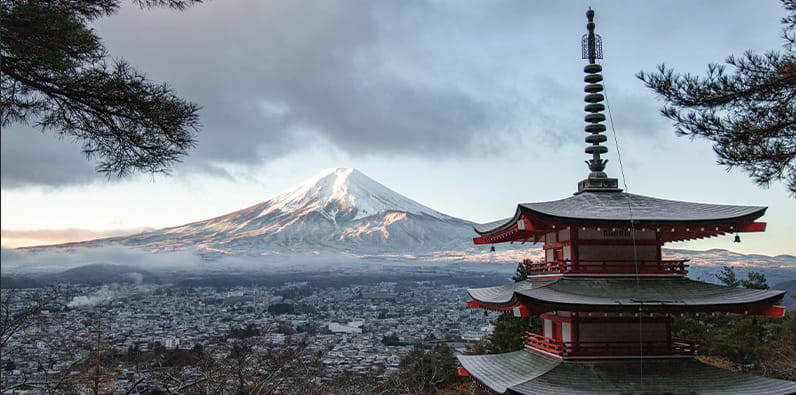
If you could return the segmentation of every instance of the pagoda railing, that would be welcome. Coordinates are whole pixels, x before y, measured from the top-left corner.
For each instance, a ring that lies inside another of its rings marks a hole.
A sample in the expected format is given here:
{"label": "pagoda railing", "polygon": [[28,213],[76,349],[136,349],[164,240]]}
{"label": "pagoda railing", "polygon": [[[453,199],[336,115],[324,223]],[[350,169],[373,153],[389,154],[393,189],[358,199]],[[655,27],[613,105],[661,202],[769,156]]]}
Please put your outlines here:
{"label": "pagoda railing", "polygon": [[672,341],[614,341],[592,342],[564,342],[545,337],[536,333],[524,332],[523,337],[525,348],[537,349],[562,356],[633,356],[643,355],[654,356],[672,355],[691,356],[696,355],[696,345],[692,342],[680,339],[672,339]]}
{"label": "pagoda railing", "polygon": [[638,261],[626,260],[561,260],[531,263],[525,264],[529,275],[548,274],[657,274],[672,274],[683,275],[687,274],[688,260],[642,260]]}

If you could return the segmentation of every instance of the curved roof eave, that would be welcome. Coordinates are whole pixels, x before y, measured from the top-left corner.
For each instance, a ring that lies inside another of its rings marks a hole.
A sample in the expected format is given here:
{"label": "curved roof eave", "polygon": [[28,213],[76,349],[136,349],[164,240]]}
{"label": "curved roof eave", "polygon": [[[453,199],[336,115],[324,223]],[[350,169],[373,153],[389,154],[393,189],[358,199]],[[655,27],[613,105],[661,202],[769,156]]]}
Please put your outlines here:
{"label": "curved roof eave", "polygon": [[513,305],[519,302],[524,304],[549,306],[558,308],[571,307],[578,310],[614,309],[624,307],[644,307],[650,310],[689,310],[710,311],[717,308],[724,310],[744,310],[772,305],[784,295],[785,291],[734,288],[680,278],[634,279],[565,278],[533,279],[494,287],[467,289],[470,296],[479,303],[488,306],[503,307]]}
{"label": "curved roof eave", "polygon": [[501,307],[513,305],[517,303],[517,292],[526,290],[535,289],[547,286],[560,280],[560,278],[555,279],[530,279],[518,282],[511,283],[499,286],[482,288],[472,288],[467,290],[470,296],[479,303]]}
{"label": "curved roof eave", "polygon": [[605,222],[624,222],[628,221],[658,223],[693,223],[751,221],[763,215],[767,207],[752,206],[722,205],[668,200],[621,192],[588,192],[556,201],[520,204],[518,209],[533,217],[564,222],[582,221]]}
{"label": "curved roof eave", "polygon": [[[613,361],[565,362],[557,365],[545,373],[519,384],[508,386],[509,392],[519,394],[556,393],[579,394],[606,393],[694,393],[737,394],[743,393],[768,394],[791,394],[796,392],[796,382],[734,372],[709,365],[690,359],[658,359],[650,358],[637,363],[627,363],[627,361]],[[641,377],[645,378],[641,380],[628,379]]]}
{"label": "curved roof eave", "polygon": [[639,224],[660,225],[682,225],[686,224],[703,225],[737,223],[749,223],[764,215],[767,207],[753,206],[720,205],[688,202],[661,199],[621,192],[585,192],[571,197],[554,201],[518,204],[513,217],[473,226],[478,235],[489,236],[509,229],[524,215],[546,221],[571,225],[576,224],[621,224],[626,225],[632,222]]}
{"label": "curved roof eave", "polygon": [[461,355],[457,356],[460,363],[470,375],[496,393],[503,394],[512,386],[519,385],[542,375],[559,365],[561,361],[548,357],[543,356],[535,352],[526,349],[507,353],[491,355]]}

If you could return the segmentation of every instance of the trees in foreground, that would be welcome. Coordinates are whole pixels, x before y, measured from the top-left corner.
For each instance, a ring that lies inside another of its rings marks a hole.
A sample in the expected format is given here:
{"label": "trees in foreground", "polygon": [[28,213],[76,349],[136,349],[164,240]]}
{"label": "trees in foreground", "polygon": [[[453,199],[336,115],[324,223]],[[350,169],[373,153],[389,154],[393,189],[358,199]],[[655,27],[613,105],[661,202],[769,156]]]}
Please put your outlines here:
{"label": "trees in foreground", "polygon": [[[696,341],[699,345],[699,358],[704,362],[729,369],[745,371],[765,376],[790,380],[796,380],[796,312],[787,312],[784,318],[768,317],[714,314],[689,315],[675,318],[673,325],[673,336]],[[732,267],[724,267],[716,277],[726,286],[759,289],[768,289],[766,278],[761,272],[749,272],[746,279],[739,278]]]}
{"label": "trees in foreground", "polygon": [[[94,20],[117,13],[121,0],[0,0],[0,125],[4,128],[13,124],[29,125],[54,132],[81,144],[86,156],[99,159],[97,170],[108,175],[123,176],[133,171],[164,172],[174,163],[180,161],[195,144],[199,123],[198,106],[177,96],[167,84],[152,82],[122,59],[110,59],[105,47],[90,25]],[[202,0],[135,0],[140,7],[168,7],[180,10]]]}
{"label": "trees in foreground", "polygon": [[658,71],[650,73],[640,72],[637,76],[666,103],[660,112],[674,122],[677,134],[694,138],[703,138],[713,143],[713,149],[718,157],[718,163],[730,169],[738,168],[748,173],[757,184],[765,187],[774,182],[784,182],[792,196],[796,197],[796,51],[796,0],[782,0],[783,6],[789,14],[782,19],[785,44],[782,52],[771,51],[761,55],[749,51],[740,56],[729,56],[723,64],[709,64],[706,76],[675,73],[673,69],[660,65]]}
{"label": "trees in foreground", "polygon": [[[484,348],[487,353],[492,354],[497,354],[520,350],[524,348],[522,333],[527,331],[534,332],[541,332],[541,320],[538,316],[524,317],[516,317],[510,314],[501,314],[494,322],[494,328],[493,332],[486,341]],[[512,280],[515,282],[520,282],[528,279],[527,264],[531,263],[530,259],[525,259],[518,263],[516,270]]]}

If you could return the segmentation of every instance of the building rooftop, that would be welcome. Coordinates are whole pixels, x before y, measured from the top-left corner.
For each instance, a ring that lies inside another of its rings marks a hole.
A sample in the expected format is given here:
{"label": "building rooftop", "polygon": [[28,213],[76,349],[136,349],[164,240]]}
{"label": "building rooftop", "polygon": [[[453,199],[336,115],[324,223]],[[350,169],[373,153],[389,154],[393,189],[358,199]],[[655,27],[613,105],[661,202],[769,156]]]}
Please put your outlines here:
{"label": "building rooftop", "polygon": [[[493,236],[513,229],[524,231],[530,236],[534,231],[545,232],[557,226],[608,226],[629,227],[632,221],[633,227],[647,227],[653,229],[657,227],[686,226],[693,228],[684,233],[682,230],[663,241],[672,241],[693,238],[714,236],[726,233],[750,231],[747,227],[764,214],[767,207],[709,204],[669,200],[615,191],[613,192],[585,192],[563,199],[546,202],[518,204],[513,217],[474,226],[474,231],[483,236]],[[518,239],[514,238],[495,241],[509,241]],[[517,224],[526,219],[528,224]]]}
{"label": "building rooftop", "polygon": [[681,311],[695,312],[704,311],[728,311],[737,312],[765,310],[775,301],[784,295],[785,291],[734,288],[691,280],[684,278],[644,278],[640,279],[582,278],[565,277],[554,279],[532,279],[495,287],[468,289],[468,293],[479,303],[498,307],[511,306],[520,303],[533,306],[541,310],[536,313],[564,308],[582,311],[606,309],[614,310],[625,307],[629,310],[660,311],[672,312]]}
{"label": "building rooftop", "polygon": [[701,363],[692,359],[644,359],[631,362],[624,360],[609,360],[582,362],[564,362],[526,350],[496,355],[458,356],[460,362],[470,375],[494,392],[501,394],[602,394],[657,393],[722,394],[796,394],[796,382],[773,379],[733,372]]}

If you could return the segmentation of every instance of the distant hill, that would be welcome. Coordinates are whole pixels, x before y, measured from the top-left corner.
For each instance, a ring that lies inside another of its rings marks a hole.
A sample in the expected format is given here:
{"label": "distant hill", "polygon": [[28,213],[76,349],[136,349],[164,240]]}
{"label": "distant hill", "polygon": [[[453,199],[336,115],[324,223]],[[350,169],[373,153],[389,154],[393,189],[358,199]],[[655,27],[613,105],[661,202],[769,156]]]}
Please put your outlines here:
{"label": "distant hill", "polygon": [[796,280],[792,280],[776,284],[771,288],[781,290],[786,290],[787,292],[783,300],[782,304],[786,307],[788,311],[796,311]]}
{"label": "distant hill", "polygon": [[64,283],[94,284],[134,282],[149,282],[153,280],[152,274],[138,267],[103,263],[85,265],[57,273],[44,276],[40,279],[47,282]]}
{"label": "distant hill", "polygon": [[0,276],[0,289],[8,289],[31,288],[38,288],[44,285],[39,281],[30,277],[24,276]]}
{"label": "distant hill", "polygon": [[664,259],[689,259],[689,277],[698,280],[714,283],[718,283],[716,276],[726,266],[731,266],[739,277],[745,278],[748,272],[753,271],[764,273],[770,286],[775,280],[778,284],[784,281],[796,280],[796,257],[789,255],[768,256],[756,254],[747,255],[722,249],[713,249],[705,251],[700,251],[663,248],[662,252]]}

